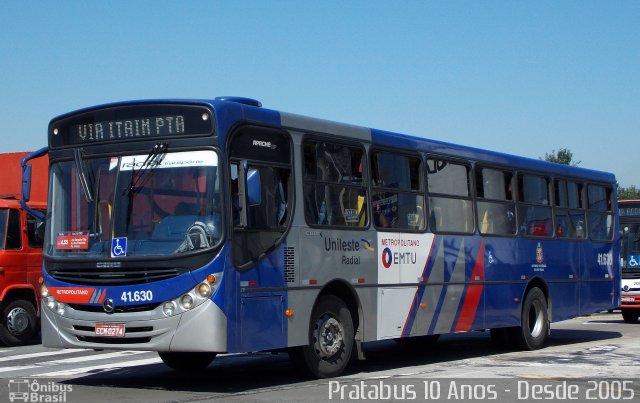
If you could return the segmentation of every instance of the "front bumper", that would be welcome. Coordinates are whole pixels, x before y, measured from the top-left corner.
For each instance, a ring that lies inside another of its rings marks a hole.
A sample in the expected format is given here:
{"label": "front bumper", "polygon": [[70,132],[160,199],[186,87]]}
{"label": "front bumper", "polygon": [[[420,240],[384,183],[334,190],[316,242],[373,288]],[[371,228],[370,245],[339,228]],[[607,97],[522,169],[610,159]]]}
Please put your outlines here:
{"label": "front bumper", "polygon": [[[44,306],[42,310],[42,344],[46,347],[69,348],[116,349],[152,351],[188,351],[195,352],[202,351],[223,353],[227,351],[227,319],[221,309],[209,299],[191,310],[168,317],[163,316],[161,305],[150,311],[140,312],[110,314],[77,310],[67,305],[63,316]],[[95,332],[96,323],[125,324],[125,337],[96,337]]]}

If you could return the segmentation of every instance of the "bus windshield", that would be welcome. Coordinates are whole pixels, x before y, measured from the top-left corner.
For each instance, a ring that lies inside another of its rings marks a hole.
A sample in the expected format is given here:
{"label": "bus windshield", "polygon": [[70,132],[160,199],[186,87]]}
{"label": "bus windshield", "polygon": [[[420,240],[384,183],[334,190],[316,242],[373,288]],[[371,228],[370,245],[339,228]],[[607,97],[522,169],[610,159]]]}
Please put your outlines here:
{"label": "bus windshield", "polygon": [[53,163],[51,171],[51,202],[53,207],[45,253],[53,257],[123,258],[131,256],[162,256],[195,252],[211,248],[220,242],[222,232],[220,198],[220,178],[218,166],[218,154],[212,150],[183,152],[158,152],[157,146],[147,155],[108,156],[96,158],[79,156],[70,161]]}
{"label": "bus windshield", "polygon": [[622,267],[623,269],[636,270],[640,272],[640,223],[621,223],[622,230],[621,243],[621,253]]}

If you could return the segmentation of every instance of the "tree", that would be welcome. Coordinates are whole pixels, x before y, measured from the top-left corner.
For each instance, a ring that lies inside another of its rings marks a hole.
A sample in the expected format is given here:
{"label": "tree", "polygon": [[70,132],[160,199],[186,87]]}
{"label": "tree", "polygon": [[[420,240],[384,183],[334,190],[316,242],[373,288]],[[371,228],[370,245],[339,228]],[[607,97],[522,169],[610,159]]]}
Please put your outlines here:
{"label": "tree", "polygon": [[618,200],[640,200],[640,189],[636,188],[635,184],[630,186],[626,188],[622,187],[618,187]]}
{"label": "tree", "polygon": [[557,152],[553,149],[551,153],[545,153],[544,158],[539,158],[546,161],[556,163],[573,166],[577,166],[582,162],[580,161],[573,162],[573,153],[569,149],[565,148],[560,148]]}

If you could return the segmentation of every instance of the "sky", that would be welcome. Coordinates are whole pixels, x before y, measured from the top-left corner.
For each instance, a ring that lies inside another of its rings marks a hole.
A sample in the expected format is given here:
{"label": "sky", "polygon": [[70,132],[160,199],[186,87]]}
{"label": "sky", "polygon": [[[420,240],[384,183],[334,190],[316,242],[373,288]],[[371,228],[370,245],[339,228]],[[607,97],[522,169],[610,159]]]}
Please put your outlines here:
{"label": "sky", "polygon": [[133,99],[168,98],[212,99],[218,96],[244,96],[261,100],[263,107],[534,158],[566,147],[580,166],[615,173],[621,186],[640,186],[640,169],[633,156],[640,154],[640,1],[357,1],[280,1],[47,1],[6,1],[2,1],[0,31],[0,152],[28,151],[45,146],[48,121],[57,115],[93,105]]}

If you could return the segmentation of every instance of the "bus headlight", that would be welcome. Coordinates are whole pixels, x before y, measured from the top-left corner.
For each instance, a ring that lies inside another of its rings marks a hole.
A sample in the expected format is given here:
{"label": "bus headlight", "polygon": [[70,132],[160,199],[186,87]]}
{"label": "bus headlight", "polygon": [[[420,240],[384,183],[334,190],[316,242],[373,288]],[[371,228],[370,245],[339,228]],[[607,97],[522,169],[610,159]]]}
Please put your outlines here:
{"label": "bus headlight", "polygon": [[177,308],[175,303],[172,301],[168,301],[170,302],[165,302],[163,305],[163,312],[165,316],[171,316],[175,313],[176,309]]}
{"label": "bus headlight", "polygon": [[221,273],[216,273],[214,274],[210,274],[206,279],[184,294],[180,297],[166,302],[162,305],[163,314],[167,317],[183,313],[195,308],[208,300],[213,294],[220,283],[218,280],[221,276]]}
{"label": "bus headlight", "polygon": [[53,297],[50,296],[46,298],[45,302],[47,307],[52,310],[52,311],[56,309],[57,305],[57,304],[55,300]]}
{"label": "bus headlight", "polygon": [[197,288],[196,288],[198,293],[202,298],[206,298],[210,297],[212,293],[212,289],[210,285],[207,283],[203,283],[199,284]]}
{"label": "bus headlight", "polygon": [[47,289],[46,285],[42,284],[41,289],[41,295],[43,299],[49,297],[50,295],[48,288]]}
{"label": "bus headlight", "polygon": [[193,297],[190,296],[192,295],[186,294],[184,295],[183,295],[180,301],[182,307],[187,310],[193,308],[193,304],[194,302]]}
{"label": "bus headlight", "polygon": [[64,315],[65,305],[64,303],[58,302],[57,301],[56,308],[57,308],[56,311],[59,315]]}

